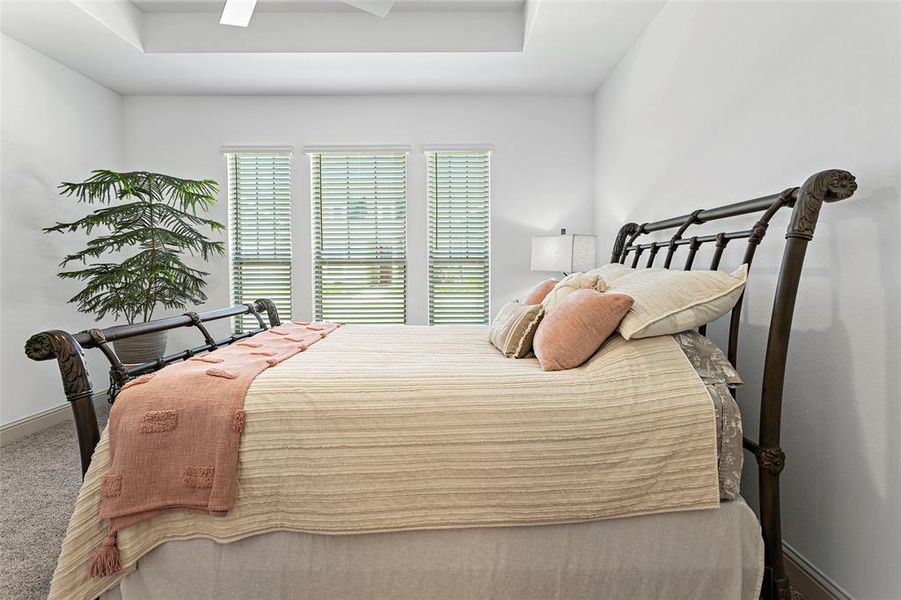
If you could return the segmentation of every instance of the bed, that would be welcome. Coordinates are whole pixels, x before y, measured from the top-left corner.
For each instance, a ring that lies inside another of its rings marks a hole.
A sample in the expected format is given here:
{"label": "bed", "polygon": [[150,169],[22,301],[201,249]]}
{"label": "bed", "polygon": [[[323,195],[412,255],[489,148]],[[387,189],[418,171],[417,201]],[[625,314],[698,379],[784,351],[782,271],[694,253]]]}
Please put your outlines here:
{"label": "bed", "polygon": [[[402,497],[388,494],[360,520],[346,517],[378,500],[383,490],[344,503],[345,510],[329,510],[326,522],[311,517],[325,512],[289,508],[298,490],[284,487],[285,478],[249,470],[250,459],[240,463],[238,490],[247,491],[242,476],[266,483],[263,504],[279,505],[250,528],[240,526],[242,493],[237,493],[236,510],[224,517],[171,512],[136,526],[122,547],[130,566],[112,584],[83,585],[78,593],[101,593],[127,600],[162,597],[277,597],[303,589],[312,598],[404,597],[567,598],[587,597],[788,598],[789,588],[782,561],[778,491],[784,456],[779,446],[782,391],[792,314],[807,244],[812,238],[822,203],[848,198],[856,188],[852,175],[835,169],[811,176],[802,186],[773,195],[652,223],[623,225],[615,241],[610,262],[652,268],[663,250],[662,267],[671,268],[675,252],[685,247],[684,269],[691,270],[698,250],[707,243],[715,247],[709,269],[718,269],[725,247],[734,240],[747,240],[743,263],[750,265],[772,217],[781,209],[791,210],[766,351],[759,440],[743,444],[757,459],[760,482],[760,525],[741,498],[721,503],[717,487],[715,427],[705,386],[672,339],[610,340],[581,372],[597,387],[583,385],[574,373],[560,376],[567,410],[534,399],[517,407],[533,428],[546,424],[552,452],[531,451],[531,457],[572,457],[558,452],[591,452],[592,471],[581,464],[572,467],[569,480],[550,464],[539,465],[540,493],[514,494],[521,482],[501,476],[518,457],[511,453],[490,472],[497,449],[483,449],[486,484],[498,500],[489,516],[480,513],[479,489],[456,494],[449,479],[438,483],[442,503],[416,513],[420,518],[411,522]],[[25,350],[35,361],[56,358],[74,411],[86,483],[72,522],[54,583],[58,597],[74,597],[63,590],[65,570],[73,574],[81,558],[68,563],[63,558],[78,555],[81,533],[96,525],[97,506],[91,506],[91,486],[100,487],[98,472],[106,455],[91,402],[92,390],[82,359],[83,348],[98,348],[110,360],[114,391],[139,377],[281,326],[274,304],[264,299],[248,305],[75,334],[52,330],[31,337]],[[488,367],[488,355],[453,362],[455,340],[451,336],[435,347],[450,349],[442,361],[439,350],[418,352],[459,371],[447,374],[442,397],[466,395],[464,380],[479,382],[467,392],[512,390],[511,401],[532,389],[536,398],[552,398],[550,385],[528,361],[514,361],[522,372],[503,382]],[[667,443],[663,413],[624,411],[619,416],[634,432],[629,443],[682,444],[687,451],[659,453],[652,478],[635,479],[642,469],[608,460],[617,452],[604,421],[611,409],[643,395],[681,413]],[[126,367],[118,359],[109,342],[145,333],[187,326],[199,329],[205,344],[144,365]],[[505,439],[512,421],[501,410],[485,413],[500,430],[462,430],[454,424],[482,412],[468,409],[450,413],[451,448]],[[362,341],[348,330],[304,356],[304,369],[320,354],[319,371],[344,360]],[[255,315],[260,328],[217,341],[203,323],[244,314]],[[709,235],[685,237],[693,225],[757,213],[753,227]],[[368,398],[370,379],[391,370],[385,363],[365,376],[366,364],[351,361],[331,377],[362,381],[356,397]],[[737,363],[741,300],[731,312],[727,358]],[[248,428],[253,427],[254,394],[294,362],[264,373],[248,394]],[[347,494],[354,479],[330,473],[335,494]],[[334,423],[326,421],[306,433],[335,437]],[[385,421],[396,435],[407,435],[401,417]],[[668,239],[643,242],[643,237],[674,229]],[[668,395],[660,397],[659,372],[666,372]],[[426,388],[417,397],[440,413]],[[254,451],[248,440],[266,437],[244,435],[241,453]],[[328,405],[327,396],[311,395],[310,403]],[[433,380],[439,372],[425,369],[418,376]],[[483,332],[458,330],[452,336],[475,336]],[[425,460],[427,453],[414,446],[413,458]],[[596,489],[580,490],[586,474]],[[300,423],[306,420],[290,414],[282,423]],[[268,395],[258,405],[277,406]],[[642,493],[618,493],[617,481],[625,489]],[[610,392],[626,381],[626,392]],[[573,439],[592,441],[576,448]],[[408,327],[397,336],[416,335]],[[324,502],[343,505],[326,495]]]}

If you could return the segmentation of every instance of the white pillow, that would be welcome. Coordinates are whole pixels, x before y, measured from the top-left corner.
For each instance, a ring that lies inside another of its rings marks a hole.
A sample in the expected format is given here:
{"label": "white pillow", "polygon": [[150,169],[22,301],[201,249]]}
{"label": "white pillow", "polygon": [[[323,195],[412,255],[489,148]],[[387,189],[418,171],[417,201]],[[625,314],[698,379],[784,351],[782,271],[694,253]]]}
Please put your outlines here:
{"label": "white pillow", "polygon": [[603,282],[608,287],[616,280],[639,271],[652,272],[664,270],[662,267],[638,268],[631,267],[618,263],[610,263],[585,272],[586,275],[598,275]]}
{"label": "white pillow", "polygon": [[692,329],[708,323],[724,315],[734,307],[742,293],[747,280],[748,266],[743,265],[733,273],[714,271],[682,271],[641,269],[617,279],[609,286],[608,291],[628,295],[634,299],[634,304],[619,326],[619,332],[625,339],[632,339],[672,334]]}
{"label": "white pillow", "polygon": [[574,273],[565,277],[555,285],[555,286],[547,295],[542,302],[545,312],[551,310],[565,300],[570,294],[576,290],[585,288],[592,289],[602,292],[606,290],[606,286],[599,276],[586,273]]}

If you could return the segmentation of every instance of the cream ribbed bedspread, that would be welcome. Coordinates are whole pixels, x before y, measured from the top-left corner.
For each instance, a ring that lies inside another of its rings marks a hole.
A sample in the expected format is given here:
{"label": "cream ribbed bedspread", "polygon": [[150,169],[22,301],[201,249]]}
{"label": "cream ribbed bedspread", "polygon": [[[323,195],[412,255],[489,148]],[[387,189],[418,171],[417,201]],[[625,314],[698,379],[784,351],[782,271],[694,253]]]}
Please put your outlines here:
{"label": "cream ribbed bedspread", "polygon": [[118,536],[123,571],[106,578],[87,577],[92,554],[107,532],[99,516],[99,486],[109,462],[106,433],[98,446],[71,519],[49,598],[92,598],[116,584],[144,554],[165,541],[203,537],[225,542],[268,531],[287,530],[334,534],[398,530],[562,523],[631,515],[711,508],[719,506],[714,409],[705,387],[675,341],[668,336],[626,341],[616,335],[584,366],[569,371],[543,372],[535,359],[508,360],[488,343],[485,327],[346,326],[308,350],[261,374],[251,386],[245,400],[246,424],[239,453],[236,498],[233,510],[224,518],[176,511],[122,530]]}

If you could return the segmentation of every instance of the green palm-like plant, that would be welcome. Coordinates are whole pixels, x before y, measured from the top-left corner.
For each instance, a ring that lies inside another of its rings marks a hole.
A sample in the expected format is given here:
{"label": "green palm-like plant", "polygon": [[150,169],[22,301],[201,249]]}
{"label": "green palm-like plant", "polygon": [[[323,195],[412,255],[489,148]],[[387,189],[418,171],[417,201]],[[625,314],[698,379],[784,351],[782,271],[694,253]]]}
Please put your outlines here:
{"label": "green palm-like plant", "polygon": [[224,243],[210,240],[200,231],[206,229],[213,232],[225,229],[222,224],[197,215],[198,211],[205,211],[215,203],[218,184],[212,180],[189,180],[156,173],[140,171],[122,173],[109,170],[96,170],[82,183],[61,183],[61,194],[89,204],[99,203],[105,206],[74,222],[57,224],[44,229],[44,233],[84,231],[88,236],[98,227],[107,231],[91,239],[85,248],[66,257],[60,264],[62,268],[74,262],[85,264],[107,253],[124,252],[126,257],[119,262],[96,262],[81,269],[60,272],[58,277],[84,281],[87,285],[69,301],[77,304],[79,312],[94,313],[98,320],[109,314],[133,323],[139,319],[149,322],[156,307],[179,308],[204,302],[205,272],[187,266],[182,259],[184,254],[197,255],[207,261],[211,255],[224,255]]}

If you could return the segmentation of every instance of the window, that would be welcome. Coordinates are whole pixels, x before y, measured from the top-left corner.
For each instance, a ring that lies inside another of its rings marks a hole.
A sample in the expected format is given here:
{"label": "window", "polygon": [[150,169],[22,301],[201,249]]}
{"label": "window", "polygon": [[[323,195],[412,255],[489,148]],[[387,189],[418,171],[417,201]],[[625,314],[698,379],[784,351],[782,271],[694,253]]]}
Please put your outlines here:
{"label": "window", "polygon": [[487,324],[489,317],[489,240],[490,152],[435,151],[426,153],[428,168],[429,299],[429,324]]}
{"label": "window", "polygon": [[406,152],[373,152],[369,154],[326,152],[311,153],[311,185],[313,245],[314,309],[316,319],[355,323],[406,323]]}
{"label": "window", "polygon": [[[232,299],[235,304],[249,303],[261,298],[273,300],[283,320],[291,318],[291,213],[290,152],[258,153],[248,151],[227,153],[229,197],[229,225]],[[233,329],[238,333],[259,326],[255,318],[246,315],[234,320]]]}

